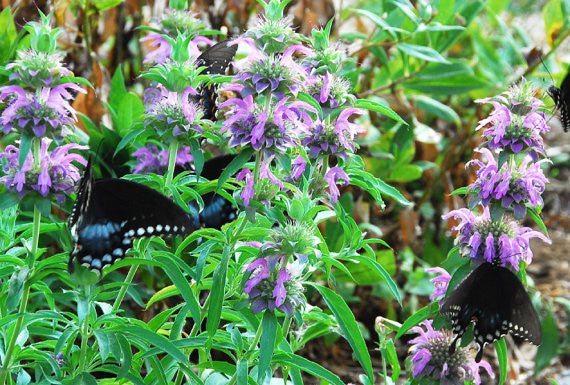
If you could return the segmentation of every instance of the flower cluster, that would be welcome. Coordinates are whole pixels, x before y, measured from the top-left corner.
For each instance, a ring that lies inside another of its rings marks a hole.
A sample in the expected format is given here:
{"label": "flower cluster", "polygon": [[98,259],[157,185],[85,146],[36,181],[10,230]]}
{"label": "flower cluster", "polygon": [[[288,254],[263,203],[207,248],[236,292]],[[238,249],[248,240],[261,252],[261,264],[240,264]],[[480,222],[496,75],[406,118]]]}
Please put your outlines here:
{"label": "flower cluster", "polygon": [[447,219],[453,217],[460,220],[459,224],[452,229],[457,232],[456,243],[460,245],[461,253],[471,258],[478,259],[488,262],[493,262],[498,259],[502,266],[510,264],[515,270],[519,270],[520,263],[524,261],[527,265],[531,263],[533,254],[529,244],[530,238],[538,238],[547,243],[551,243],[549,239],[542,233],[526,227],[522,227],[515,221],[503,216],[500,221],[492,221],[488,209],[484,209],[482,215],[475,215],[471,210],[464,209],[453,210],[442,218]]}
{"label": "flower cluster", "polygon": [[[77,167],[71,161],[83,164],[87,163],[80,155],[68,152],[73,149],[84,149],[88,147],[70,143],[54,148],[51,143],[61,144],[69,139],[75,131],[74,123],[78,119],[72,104],[74,93],[86,93],[84,89],[77,84],[79,80],[62,64],[63,54],[57,51],[57,37],[62,31],[50,27],[50,17],[40,13],[41,21],[28,23],[24,28],[29,34],[31,48],[17,52],[17,59],[7,64],[5,68],[10,71],[9,84],[0,87],[0,100],[5,106],[0,116],[0,124],[4,135],[14,131],[21,136],[21,148],[9,144],[0,156],[8,161],[4,167],[5,174],[0,179],[9,191],[16,193],[21,198],[34,190],[44,198],[52,194],[60,204],[64,204],[65,196],[73,191],[74,184],[80,177]],[[20,151],[29,152],[20,156]]]}
{"label": "flower cluster", "polygon": [[[225,120],[221,131],[227,138],[230,147],[252,148],[261,159],[256,160],[255,170],[243,169],[238,178],[247,182],[241,196],[247,207],[258,190],[275,189],[276,184],[270,186],[261,178],[259,184],[253,176],[259,175],[259,167],[263,164],[271,164],[274,157],[287,153],[293,161],[288,168],[276,161],[279,170],[274,174],[287,175],[286,180],[298,186],[305,182],[299,177],[308,169],[307,182],[314,185],[309,189],[314,197],[322,198],[331,203],[337,202],[340,192],[336,182],[350,183],[350,177],[344,169],[345,163],[357,147],[357,135],[366,131],[353,121],[354,116],[363,114],[362,110],[351,106],[357,99],[350,93],[352,84],[338,74],[344,61],[344,54],[335,47],[329,46],[330,22],[326,30],[314,34],[315,40],[311,42],[297,34],[291,28],[289,19],[283,17],[281,8],[270,2],[266,7],[266,17],[259,18],[258,23],[231,44],[242,42],[249,51],[245,58],[236,63],[237,72],[234,82],[224,88],[237,94],[219,106],[225,110]],[[330,156],[339,159],[333,167],[328,166]],[[328,184],[329,195],[322,194]]]}
{"label": "flower cluster", "polygon": [[301,274],[311,255],[317,258],[321,255],[315,247],[319,242],[312,227],[304,224],[290,223],[285,226],[273,230],[270,241],[263,243],[254,241],[246,244],[260,249],[260,257],[245,267],[243,271],[252,271],[251,275],[244,287],[244,291],[249,297],[251,304],[252,311],[256,314],[264,310],[274,311],[276,309],[283,311],[287,317],[291,317],[295,309],[305,304],[301,282]]}
{"label": "flower cluster", "polygon": [[510,90],[496,97],[477,100],[478,103],[491,103],[495,110],[486,118],[480,121],[477,130],[484,128],[483,135],[485,141],[481,144],[491,149],[500,149],[514,153],[527,152],[536,161],[538,154],[544,155],[544,144],[541,135],[545,133],[550,129],[546,122],[544,114],[540,109],[543,105],[542,101],[534,97],[530,88],[532,83],[524,82],[521,86],[515,85]]}
{"label": "flower cluster", "polygon": [[20,152],[18,148],[12,145],[7,146],[5,152],[0,154],[0,158],[6,158],[8,162],[4,168],[5,175],[0,178],[0,182],[4,183],[7,189],[13,192],[17,192],[19,196],[23,196],[33,190],[45,197],[52,194],[56,197],[60,204],[64,203],[65,196],[72,192],[75,184],[80,178],[79,169],[71,162],[75,161],[85,166],[86,162],[83,157],[75,153],[68,152],[74,149],[86,149],[87,147],[72,143],[57,147],[50,151],[49,148],[52,140],[48,138],[42,138],[39,155],[29,152],[21,169],[18,161]]}
{"label": "flower cluster", "polygon": [[474,159],[467,163],[467,167],[475,166],[479,167],[476,173],[477,178],[475,182],[468,187],[469,191],[476,193],[475,200],[471,205],[479,203],[486,207],[495,202],[499,202],[502,208],[512,207],[515,219],[522,219],[526,211],[526,204],[530,203],[533,207],[543,206],[542,194],[548,181],[540,167],[542,161],[533,162],[531,157],[527,156],[518,164],[514,162],[507,162],[499,166],[490,150],[482,148],[477,151],[485,156],[486,162]]}
{"label": "flower cluster", "polygon": [[181,134],[186,134],[194,132],[200,133],[202,130],[201,126],[194,123],[198,118],[199,107],[191,101],[190,96],[198,94],[192,87],[188,86],[185,91],[181,94],[174,91],[170,91],[161,85],[156,88],[150,88],[145,91],[145,116],[144,127],[157,133],[159,137],[162,137],[168,141]]}
{"label": "flower cluster", "polygon": [[[175,39],[180,35],[189,36],[193,36],[205,28],[195,14],[189,11],[176,9],[167,9],[162,15],[160,20],[157,20],[157,29],[149,29],[148,35],[140,39],[141,42],[150,42],[149,45],[154,49],[147,53],[143,62],[159,64],[165,63],[170,56],[173,48],[171,42],[168,38]],[[201,53],[197,44],[204,44],[211,45],[215,42],[208,38],[203,36],[194,36],[188,45],[188,55],[195,57]]]}
{"label": "flower cluster", "polygon": [[450,354],[449,347],[454,339],[453,334],[446,332],[434,330],[431,320],[426,320],[420,324],[424,326],[415,326],[409,330],[420,334],[419,336],[409,341],[411,358],[412,374],[415,377],[425,377],[437,381],[441,384],[448,385],[462,384],[466,381],[472,381],[477,385],[481,384],[481,378],[479,374],[480,368],[484,368],[491,378],[495,378],[489,363],[485,361],[475,362],[468,348],[459,348]]}

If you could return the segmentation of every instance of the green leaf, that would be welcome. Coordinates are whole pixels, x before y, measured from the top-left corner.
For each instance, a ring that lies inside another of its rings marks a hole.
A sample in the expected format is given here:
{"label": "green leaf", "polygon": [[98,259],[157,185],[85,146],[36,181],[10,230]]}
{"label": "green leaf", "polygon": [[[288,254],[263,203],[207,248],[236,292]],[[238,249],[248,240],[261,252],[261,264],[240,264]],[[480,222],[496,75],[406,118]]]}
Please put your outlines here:
{"label": "green leaf", "polygon": [[535,222],[547,237],[549,237],[547,228],[546,227],[540,216],[533,207],[527,206],[527,213]]}
{"label": "green leaf", "polygon": [[22,134],[20,139],[19,154],[18,161],[20,170],[22,168],[27,157],[31,150],[32,145],[34,138],[33,136],[29,136],[25,134]]}
{"label": "green leaf", "polygon": [[391,293],[401,306],[402,303],[400,293],[397,284],[393,280],[388,272],[376,261],[370,258],[365,256],[355,255],[356,256],[351,256],[351,260],[360,262],[364,264],[369,269],[375,273],[382,278],[387,285]]}
{"label": "green leaf", "polygon": [[416,95],[415,99],[417,107],[429,113],[449,122],[455,123],[457,126],[461,126],[461,120],[457,113],[450,107],[428,96],[424,95]]}
{"label": "green leaf", "polygon": [[357,359],[365,371],[369,379],[373,382],[373,369],[369,352],[354,316],[354,315],[342,297],[330,289],[313,283],[308,283],[318,290],[337,320],[344,336],[352,347]]}
{"label": "green leaf", "polygon": [[135,129],[131,130],[124,136],[123,136],[121,140],[117,146],[113,155],[117,155],[123,148],[134,143],[136,138],[143,133],[147,131],[143,128],[138,128],[140,129]]}
{"label": "green leaf", "polygon": [[15,45],[17,41],[18,32],[17,32],[13,18],[11,7],[7,6],[9,7],[4,8],[0,14],[0,36],[0,54],[2,55],[0,58],[0,65],[4,65],[10,61],[14,52]]}
{"label": "green leaf", "polygon": [[195,169],[196,174],[197,176],[201,174],[203,168],[204,162],[204,156],[200,144],[196,138],[192,138],[189,142],[193,158],[193,162]]}
{"label": "green leaf", "polygon": [[409,124],[403,120],[399,115],[388,106],[380,103],[376,101],[365,99],[358,99],[353,107],[361,108],[380,113],[406,125]]}
{"label": "green leaf", "polygon": [[231,176],[236,174],[249,160],[253,154],[253,150],[247,149],[237,155],[231,162],[224,170],[218,179],[218,183],[216,189],[216,190],[220,190],[223,185]]}
{"label": "green leaf", "polygon": [[120,106],[122,99],[127,95],[127,90],[125,86],[125,82],[122,71],[122,67],[123,66],[119,65],[116,70],[111,82],[111,88],[109,96],[108,102],[115,112],[120,113]]}
{"label": "green leaf", "polygon": [[424,46],[409,44],[405,43],[401,43],[397,45],[399,50],[406,54],[428,62],[445,63],[449,63],[441,54],[432,48]]}
{"label": "green leaf", "polygon": [[147,329],[136,325],[122,325],[117,331],[123,334],[127,334],[134,338],[155,346],[175,360],[179,365],[188,366],[188,359],[173,343],[163,336]]}
{"label": "green leaf", "polygon": [[28,278],[30,270],[28,266],[23,266],[16,269],[12,275],[9,282],[9,288],[5,298],[5,302],[7,310],[10,311],[14,310],[18,305],[22,297],[25,283]]}
{"label": "green leaf", "polygon": [[122,0],[96,0],[94,3],[95,7],[100,11],[104,11],[115,7],[121,4]]}
{"label": "green leaf", "polygon": [[389,339],[385,342],[385,346],[380,349],[382,356],[390,365],[392,369],[392,380],[395,384],[398,379],[401,371],[398,357],[393,340]]}
{"label": "green leaf", "polygon": [[136,94],[129,92],[123,96],[119,104],[117,112],[117,118],[114,122],[114,128],[118,135],[122,136],[130,130],[132,125],[140,119],[144,112],[144,105]]}
{"label": "green leaf", "polygon": [[211,339],[216,334],[219,325],[223,303],[226,285],[226,277],[230,253],[229,248],[226,246],[223,251],[221,260],[214,270],[212,285],[212,290],[210,294],[210,301],[208,309],[208,314],[206,326],[208,333]]}
{"label": "green leaf", "polygon": [[449,194],[452,195],[464,195],[468,194],[468,188],[466,187],[462,187],[458,188]]}
{"label": "green leaf", "polygon": [[330,384],[337,385],[345,385],[338,376],[314,362],[300,356],[291,353],[281,352],[276,352],[272,358],[272,362],[278,364],[287,364],[299,369],[325,381]]}
{"label": "green leaf", "polygon": [[262,333],[260,341],[260,347],[258,371],[258,383],[263,384],[273,356],[274,354],[277,329],[277,319],[274,313],[268,310],[266,310],[263,315],[261,326],[262,328]]}
{"label": "green leaf", "polygon": [[474,75],[459,75],[450,77],[433,79],[424,79],[420,76],[416,76],[402,83],[406,88],[415,90],[423,93],[444,95],[447,96],[457,94],[463,94],[473,90],[485,88],[490,86],[486,81]]}
{"label": "green leaf", "polygon": [[438,303],[431,303],[431,304],[419,310],[411,316],[402,324],[397,333],[395,338],[396,340],[409,331],[409,329],[432,316],[436,315],[438,312]]}
{"label": "green leaf", "polygon": [[543,336],[542,343],[538,348],[535,359],[535,374],[537,374],[543,369],[547,367],[558,352],[559,342],[559,336],[557,324],[549,308],[546,317],[542,323],[542,334]]}
{"label": "green leaf", "polygon": [[96,329],[98,330],[94,330],[94,334],[97,341],[99,354],[100,354],[102,362],[105,362],[108,357],[110,349],[110,340],[107,332],[101,329]]}
{"label": "green leaf", "polygon": [[494,343],[496,350],[498,358],[500,370],[500,376],[499,385],[503,385],[505,382],[507,376],[508,364],[507,349],[504,337],[500,339],[495,341]]}
{"label": "green leaf", "polygon": [[19,200],[18,196],[15,194],[7,192],[2,192],[4,193],[0,193],[0,210],[4,210],[18,204]]}

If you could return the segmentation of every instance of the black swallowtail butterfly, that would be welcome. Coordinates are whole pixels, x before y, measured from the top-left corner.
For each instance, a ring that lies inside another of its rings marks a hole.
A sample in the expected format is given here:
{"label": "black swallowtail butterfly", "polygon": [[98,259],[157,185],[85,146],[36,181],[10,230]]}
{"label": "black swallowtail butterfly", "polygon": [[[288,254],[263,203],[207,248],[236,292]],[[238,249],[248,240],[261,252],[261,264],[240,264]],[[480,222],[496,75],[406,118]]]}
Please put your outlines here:
{"label": "black swallowtail butterfly", "polygon": [[123,258],[127,250],[131,248],[134,239],[155,235],[186,235],[195,230],[190,215],[170,199],[151,188],[135,182],[116,178],[94,179],[92,169],[92,159],[90,158],[77,189],[77,197],[70,216],[69,224],[74,242],[74,248],[70,255],[69,270],[74,271],[73,258],[95,270],[101,271],[104,267]]}
{"label": "black swallowtail butterfly", "polygon": [[[101,271],[103,267],[123,258],[135,239],[155,235],[186,235],[200,227],[208,227],[219,228],[237,217],[237,208],[223,197],[212,192],[205,194],[202,198],[205,204],[204,210],[198,214],[190,215],[171,200],[153,189],[138,183],[121,179],[112,178],[93,180],[92,159],[90,158],[77,188],[77,197],[70,216],[69,223],[75,245],[70,257],[69,270],[74,271],[73,258],[95,270]],[[225,155],[205,162],[202,175],[209,180],[216,179],[236,155]]]}
{"label": "black swallowtail butterfly", "polygon": [[554,101],[556,108],[560,110],[561,116],[562,125],[565,132],[568,132],[570,129],[570,68],[567,74],[563,80],[559,88],[553,85],[549,87],[548,92],[551,97]]}
{"label": "black swallowtail butterfly", "polygon": [[440,308],[440,313],[450,317],[453,329],[457,336],[450,347],[450,352],[454,351],[457,340],[464,334],[470,323],[474,321],[474,337],[480,348],[476,356],[476,362],[480,361],[482,357],[484,344],[497,340],[509,332],[516,336],[523,338],[536,345],[540,345],[542,341],[542,331],[538,316],[523,285],[516,275],[507,268],[488,263],[483,263],[472,272],[454,288]]}
{"label": "black swallowtail butterfly", "polygon": [[[237,52],[237,44],[229,46],[229,40],[224,40],[206,49],[196,60],[195,66],[205,66],[204,74],[224,74],[230,62]],[[204,110],[204,118],[213,120],[215,119],[217,92],[218,87],[217,84],[201,85],[198,90],[198,101],[202,106]]]}

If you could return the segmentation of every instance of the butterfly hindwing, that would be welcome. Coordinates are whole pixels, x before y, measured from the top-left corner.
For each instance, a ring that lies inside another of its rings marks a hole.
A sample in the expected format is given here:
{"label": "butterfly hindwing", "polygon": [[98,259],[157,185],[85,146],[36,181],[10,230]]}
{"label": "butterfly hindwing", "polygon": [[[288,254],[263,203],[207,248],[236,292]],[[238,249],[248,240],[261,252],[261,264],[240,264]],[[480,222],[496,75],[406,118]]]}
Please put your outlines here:
{"label": "butterfly hindwing", "polygon": [[[224,74],[229,64],[237,52],[237,44],[228,46],[229,40],[224,40],[206,49],[196,60],[195,66],[205,66],[204,74]],[[203,84],[198,88],[199,98],[199,102],[204,109],[204,119],[215,119],[217,92],[218,88],[217,84]]]}
{"label": "butterfly hindwing", "polygon": [[89,163],[88,167],[79,183],[78,195],[70,219],[74,248],[70,256],[70,269],[73,269],[72,259],[76,258],[79,263],[87,265],[92,269],[101,271],[103,267],[123,258],[132,245],[134,239],[156,235],[186,235],[195,229],[188,214],[170,199],[151,188],[135,182],[114,178],[93,180]]}
{"label": "butterfly hindwing", "polygon": [[570,129],[570,68],[567,74],[563,80],[561,84],[560,88],[553,86],[549,87],[548,92],[554,101],[556,109],[560,110],[562,125],[565,132],[568,132]]}
{"label": "butterfly hindwing", "polygon": [[481,346],[476,358],[477,362],[481,359],[483,346],[496,340],[509,333],[525,339],[534,344],[539,345],[542,340],[541,326],[536,312],[524,287],[516,275],[506,268],[487,263],[483,263],[454,288],[442,305],[440,310],[442,314],[450,317],[453,330],[459,337],[463,335],[471,322],[474,322],[474,333],[476,342]]}

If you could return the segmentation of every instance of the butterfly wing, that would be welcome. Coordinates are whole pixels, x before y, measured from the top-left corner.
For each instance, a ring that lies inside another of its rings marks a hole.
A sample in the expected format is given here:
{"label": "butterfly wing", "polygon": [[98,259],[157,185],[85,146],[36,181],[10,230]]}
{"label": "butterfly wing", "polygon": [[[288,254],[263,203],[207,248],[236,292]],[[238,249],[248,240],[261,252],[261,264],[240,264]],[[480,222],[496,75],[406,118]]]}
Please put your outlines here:
{"label": "butterfly wing", "polygon": [[[123,258],[132,245],[134,239],[156,235],[185,235],[194,230],[189,214],[177,205],[170,199],[153,189],[138,183],[121,179],[101,179],[87,184],[90,188],[85,210],[80,211],[75,223],[72,227],[72,234],[75,246],[70,256],[70,269],[74,268],[71,263],[73,258],[95,270],[102,270],[105,266]],[[87,170],[85,175],[91,175],[91,171]],[[81,202],[75,205],[83,206]]]}
{"label": "butterfly wing", "polygon": [[568,132],[570,129],[570,68],[568,72],[562,82],[560,88],[553,86],[549,87],[548,92],[554,101],[556,109],[560,110],[561,116],[562,125],[565,132]]}
{"label": "butterfly wing", "polygon": [[92,161],[92,157],[90,156],[86,165],[84,173],[77,186],[76,191],[76,199],[73,206],[69,219],[69,227],[73,229],[77,222],[81,214],[86,212],[90,197],[91,192],[93,184]]}
{"label": "butterfly wing", "polygon": [[[229,64],[237,52],[237,44],[229,46],[229,40],[224,40],[206,49],[197,59],[195,63],[196,66],[205,66],[206,68],[203,73],[208,74],[224,74]],[[204,110],[204,119],[215,119],[217,92],[218,86],[215,84],[206,84],[200,86],[198,90],[199,96],[199,102],[202,106]]]}
{"label": "butterfly wing", "polygon": [[483,263],[462,281],[447,297],[440,310],[442,314],[450,317],[453,330],[459,337],[463,335],[471,322],[474,322],[474,331],[475,339],[481,348],[475,360],[480,361],[485,343],[493,342],[509,332],[539,346],[542,340],[542,335],[540,323],[536,312],[524,287],[516,275],[506,268],[487,263]]}

